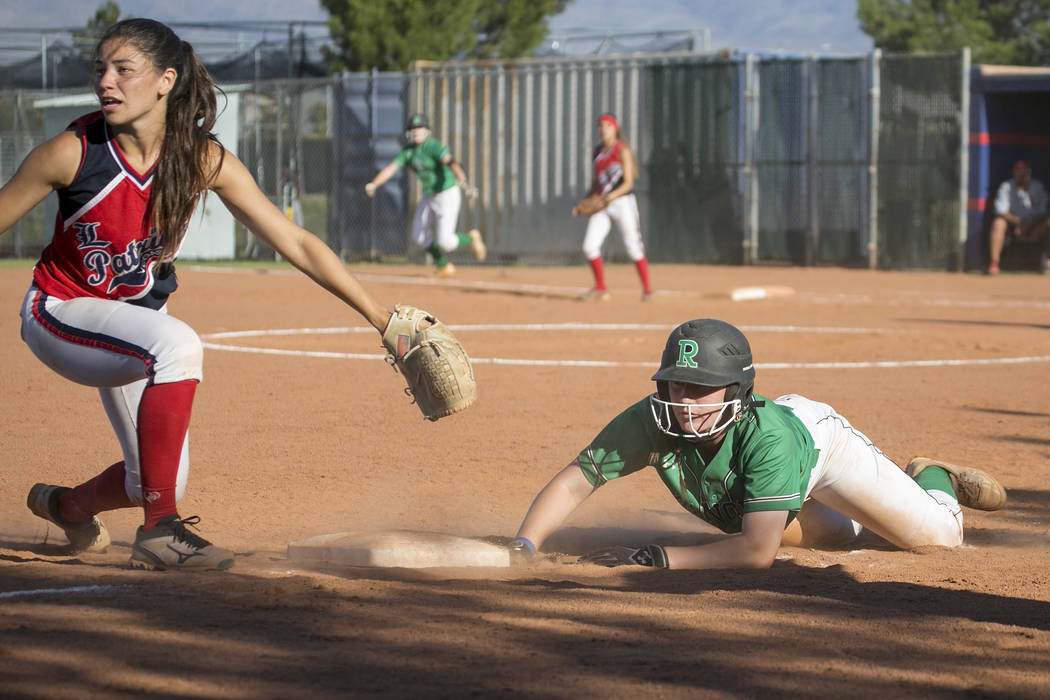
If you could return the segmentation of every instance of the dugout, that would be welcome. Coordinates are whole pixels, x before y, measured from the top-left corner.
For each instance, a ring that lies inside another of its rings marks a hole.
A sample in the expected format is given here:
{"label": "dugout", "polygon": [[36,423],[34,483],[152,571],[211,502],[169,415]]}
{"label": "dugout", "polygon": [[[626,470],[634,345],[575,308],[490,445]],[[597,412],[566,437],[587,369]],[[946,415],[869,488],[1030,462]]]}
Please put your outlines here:
{"label": "dugout", "polygon": [[[968,232],[966,250],[966,269],[984,270],[988,261],[988,234],[994,214],[994,199],[999,185],[1012,176],[1012,164],[1019,159],[1027,160],[1032,166],[1032,177],[1050,188],[1050,133],[1046,126],[1046,116],[1050,111],[1050,68],[1013,66],[979,65],[973,67],[971,72],[968,218]],[[1034,244],[1015,244],[1003,250],[1001,262],[1003,269],[1038,269],[1039,247]]]}

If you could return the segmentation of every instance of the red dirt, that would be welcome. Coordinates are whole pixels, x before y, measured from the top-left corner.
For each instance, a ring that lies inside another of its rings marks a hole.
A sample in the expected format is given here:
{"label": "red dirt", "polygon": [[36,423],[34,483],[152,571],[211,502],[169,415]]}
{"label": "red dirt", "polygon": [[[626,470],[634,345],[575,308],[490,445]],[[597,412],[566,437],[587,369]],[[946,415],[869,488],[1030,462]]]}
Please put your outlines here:
{"label": "red dirt", "polygon": [[[19,340],[17,309],[30,277],[28,269],[0,269],[2,359],[4,477],[0,484],[0,667],[4,697],[287,697],[520,695],[538,697],[848,696],[853,697],[1048,697],[1050,691],[1050,607],[1047,368],[1050,363],[1050,280],[1036,275],[977,275],[825,269],[653,266],[657,300],[643,305],[632,266],[610,266],[611,302],[576,302],[590,280],[587,268],[463,267],[454,281],[430,282],[421,267],[358,266],[353,269],[381,302],[421,305],[452,326],[509,323],[657,324],[652,330],[457,330],[475,362],[481,399],[464,413],[429,424],[402,393],[403,382],[382,362],[376,333],[305,334],[208,340],[238,346],[375,355],[370,360],[208,350],[191,426],[193,465],[182,514],[200,514],[202,535],[238,552],[231,572],[157,573],[125,568],[139,511],[103,514],[115,542],[104,555],[64,555],[61,533],[30,514],[23,501],[33,482],[76,484],[120,457],[94,390],[70,384],[42,366]],[[966,512],[967,543],[959,549],[905,552],[876,547],[848,552],[785,548],[772,570],[755,572],[677,572],[574,565],[574,556],[599,545],[630,541],[706,541],[717,533],[679,508],[652,473],[612,483],[593,496],[548,544],[560,556],[531,567],[507,569],[298,569],[284,556],[288,542],[329,531],[405,528],[463,535],[512,535],[534,495],[618,410],[651,391],[650,377],[671,326],[701,316],[724,318],[749,332],[758,365],[758,390],[769,397],[794,391],[832,404],[900,463],[918,454],[987,468],[1008,487],[1009,504],[999,513]],[[170,310],[205,335],[226,331],[364,326],[362,320],[299,274],[183,267]],[[732,303],[732,286],[789,285],[798,291],[791,297]],[[620,367],[499,364],[493,358],[633,362]],[[813,367],[813,363],[901,362],[945,360],[927,366]]]}

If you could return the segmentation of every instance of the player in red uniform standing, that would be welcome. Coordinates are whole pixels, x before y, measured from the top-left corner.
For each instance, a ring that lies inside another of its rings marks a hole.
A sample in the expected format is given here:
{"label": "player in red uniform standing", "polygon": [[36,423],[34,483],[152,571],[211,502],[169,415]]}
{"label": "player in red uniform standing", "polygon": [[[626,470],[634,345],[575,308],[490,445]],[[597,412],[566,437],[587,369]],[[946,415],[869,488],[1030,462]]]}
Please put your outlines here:
{"label": "player in red uniform standing", "polygon": [[166,313],[166,299],[177,287],[173,262],[198,199],[210,189],[248,230],[382,332],[390,314],[372,298],[322,241],[293,223],[264,196],[245,167],[210,134],[216,115],[215,89],[210,77],[190,46],[165,25],[145,18],[119,21],[104,33],[95,50],[93,85],[102,110],[78,119],[65,131],[34,149],[0,192],[0,233],[5,231],[54,190],[59,198],[59,212],[53,239],[40,258],[21,309],[23,340],[46,365],[74,382],[99,388],[102,402],[122,448],[123,459],[73,489],[38,483],[28,492],[29,510],[63,529],[74,551],[103,551],[111,540],[97,514],[111,509],[141,506],[145,516],[132,545],[130,565],[142,568],[229,568],[234,554],[189,531],[199,518],[180,518],[175,504],[185,491],[189,463],[187,433],[195,390],[202,376],[203,348],[194,330]]}
{"label": "player in red uniform standing", "polygon": [[[632,150],[622,138],[617,120],[613,115],[605,113],[598,118],[598,132],[602,142],[593,149],[594,178],[588,194],[600,194],[606,207],[590,216],[582,248],[594,275],[595,286],[580,299],[598,299],[604,301],[610,298],[605,281],[601,247],[615,222],[628,255],[635,265],[643,288],[642,301],[650,301],[652,296],[647,260],[642,239],[637,201],[633,191],[637,168]],[[574,207],[572,211],[573,216],[579,215],[578,209]]]}

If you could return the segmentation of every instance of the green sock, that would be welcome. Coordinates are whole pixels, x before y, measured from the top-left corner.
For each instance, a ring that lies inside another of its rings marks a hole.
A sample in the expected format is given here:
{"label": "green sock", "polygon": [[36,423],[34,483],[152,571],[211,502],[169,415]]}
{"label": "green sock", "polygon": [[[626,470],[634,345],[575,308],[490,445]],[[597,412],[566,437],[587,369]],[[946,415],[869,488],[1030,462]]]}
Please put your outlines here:
{"label": "green sock", "polygon": [[456,235],[458,242],[458,247],[462,247],[469,246],[472,241],[471,237],[467,234],[459,233],[457,231]]}
{"label": "green sock", "polygon": [[448,263],[448,261],[440,247],[434,242],[429,245],[426,249],[434,261],[438,268],[445,267]]}
{"label": "green sock", "polygon": [[925,491],[936,490],[955,495],[950,476],[946,470],[937,466],[931,465],[922,470],[914,479]]}

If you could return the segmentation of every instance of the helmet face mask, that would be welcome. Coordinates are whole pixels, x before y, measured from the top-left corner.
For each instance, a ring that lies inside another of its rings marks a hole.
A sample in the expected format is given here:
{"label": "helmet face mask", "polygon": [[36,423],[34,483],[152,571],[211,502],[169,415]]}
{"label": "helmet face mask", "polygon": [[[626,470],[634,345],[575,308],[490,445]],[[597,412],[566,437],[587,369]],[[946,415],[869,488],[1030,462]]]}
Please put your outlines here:
{"label": "helmet face mask", "polygon": [[[743,416],[742,403],[739,399],[712,403],[680,403],[662,399],[655,393],[649,396],[651,410],[658,428],[664,433],[672,436],[698,440],[705,440],[715,437]],[[704,426],[710,415],[717,411],[717,415],[706,430]],[[683,423],[676,414],[678,411],[688,418]]]}
{"label": "helmet face mask", "polygon": [[[668,435],[702,440],[713,439],[742,417],[753,405],[754,368],[749,344],[745,336],[730,324],[714,319],[699,319],[680,324],[669,336],[662,356],[660,369],[652,378],[657,384],[657,390],[650,398],[650,405],[657,427]],[[672,402],[669,387],[670,382],[716,389],[726,388],[721,402],[685,403]],[[718,412],[711,424],[706,426],[709,415]],[[683,417],[681,422],[676,416],[676,410]]]}

